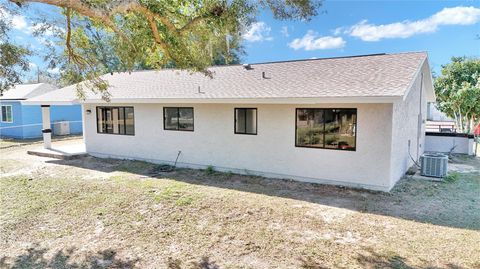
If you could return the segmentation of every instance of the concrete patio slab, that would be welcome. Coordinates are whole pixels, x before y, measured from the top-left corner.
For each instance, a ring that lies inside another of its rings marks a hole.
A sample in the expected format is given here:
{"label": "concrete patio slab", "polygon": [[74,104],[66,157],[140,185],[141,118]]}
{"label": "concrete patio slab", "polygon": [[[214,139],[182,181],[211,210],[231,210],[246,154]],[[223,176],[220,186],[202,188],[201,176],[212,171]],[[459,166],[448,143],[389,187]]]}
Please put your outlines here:
{"label": "concrete patio slab", "polygon": [[28,154],[33,155],[44,157],[48,157],[53,158],[66,160],[78,158],[87,155],[85,144],[81,143],[82,144],[77,144],[58,146],[54,146],[49,149],[41,148],[27,151]]}

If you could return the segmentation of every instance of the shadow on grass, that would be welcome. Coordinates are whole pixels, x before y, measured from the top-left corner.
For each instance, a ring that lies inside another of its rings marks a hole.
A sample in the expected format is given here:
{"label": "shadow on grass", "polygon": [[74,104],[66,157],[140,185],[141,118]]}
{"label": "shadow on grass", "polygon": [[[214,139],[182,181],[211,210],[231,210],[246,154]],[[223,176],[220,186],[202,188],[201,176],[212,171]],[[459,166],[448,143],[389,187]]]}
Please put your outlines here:
{"label": "shadow on grass", "polygon": [[415,266],[410,264],[407,259],[399,255],[394,253],[390,254],[380,254],[376,252],[370,248],[365,250],[367,254],[361,254],[356,257],[356,261],[361,268],[381,268],[404,269],[465,269],[467,268],[458,265],[452,264],[448,264],[440,267],[428,265],[424,266]]}
{"label": "shadow on grass", "polygon": [[[380,254],[376,252],[371,248],[368,248],[363,251],[365,254],[360,254],[351,259],[355,262],[355,268],[371,268],[394,269],[467,269],[467,267],[463,267],[458,265],[453,264],[449,264],[440,267],[429,265],[422,266],[412,265],[406,258],[399,255],[395,253],[385,254]],[[301,268],[308,269],[327,269],[332,267],[325,266],[320,262],[311,257],[306,258],[300,258]],[[476,264],[475,263],[473,268],[480,268],[480,262]]]}
{"label": "shadow on grass", "polygon": [[43,248],[34,247],[27,250],[26,253],[20,255],[14,258],[2,257],[0,259],[0,268],[18,269],[29,268],[41,268],[64,269],[69,268],[90,269],[113,268],[134,268],[138,260],[125,260],[115,257],[117,256],[115,251],[109,249],[85,256],[84,255],[82,261],[73,261],[72,257],[75,251],[74,249],[69,249],[65,251],[61,250],[56,252],[51,258],[46,258],[45,255],[48,250]]}
{"label": "shadow on grass", "polygon": [[[57,251],[51,258],[46,258],[47,249],[36,247],[28,249],[25,253],[14,258],[10,258],[5,256],[0,258],[0,268],[16,269],[25,268],[39,269],[43,268],[60,269],[115,269],[120,268],[124,269],[135,268],[140,268],[139,263],[140,259],[130,260],[125,260],[118,258],[115,251],[109,249],[95,253],[97,254],[83,255],[82,261],[73,261],[72,256],[75,256],[75,249]],[[422,267],[410,265],[407,259],[396,254],[378,254],[372,248],[367,248],[364,252],[353,259],[360,268],[381,268],[404,269],[466,269],[464,267],[453,264],[448,264],[442,267],[430,266],[424,266]],[[198,262],[191,262],[185,263],[178,259],[168,258],[163,267],[170,269],[180,269],[184,268],[201,269],[220,269],[222,267],[208,257],[203,256]],[[324,266],[321,261],[318,261],[311,257],[299,258],[300,268],[309,269],[327,269],[333,267]],[[480,262],[473,266],[473,268],[480,268]]]}
{"label": "shadow on grass", "polygon": [[240,175],[229,173],[223,173],[207,170],[183,169],[177,169],[172,172],[160,172],[159,165],[138,161],[134,161],[110,159],[102,159],[89,156],[74,160],[53,160],[47,162],[63,165],[108,172],[120,171],[147,177],[160,178],[166,178],[192,184],[222,188],[299,200],[330,206],[394,217],[437,225],[476,230],[480,230],[480,209],[480,199],[478,195],[480,188],[480,174],[469,174],[454,182],[447,183],[408,179],[402,179],[390,193],[370,191],[336,186],[306,183],[289,180],[271,179],[255,176]]}
{"label": "shadow on grass", "polygon": [[[75,254],[75,249],[61,250],[57,251],[51,258],[47,258],[47,249],[36,246],[28,249],[25,253],[13,258],[5,256],[0,257],[0,268],[17,269],[40,269],[44,268],[59,269],[119,269],[140,268],[138,264],[140,259],[129,260],[125,260],[117,257],[116,251],[109,249],[92,254],[78,255],[82,257],[81,261],[77,261],[72,258]],[[191,262],[184,264],[181,260],[169,258],[165,264],[166,268],[173,269],[189,268],[196,269],[220,269],[220,266],[218,265],[208,257],[203,257],[197,262]]]}

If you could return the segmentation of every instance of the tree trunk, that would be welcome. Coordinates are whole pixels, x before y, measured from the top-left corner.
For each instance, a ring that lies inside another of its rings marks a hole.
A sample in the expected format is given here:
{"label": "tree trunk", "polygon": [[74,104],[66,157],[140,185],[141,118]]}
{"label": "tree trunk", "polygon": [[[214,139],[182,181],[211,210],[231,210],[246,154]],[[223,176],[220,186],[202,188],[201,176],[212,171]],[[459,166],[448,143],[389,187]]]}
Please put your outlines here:
{"label": "tree trunk", "polygon": [[476,126],[474,126],[474,119],[472,115],[469,122],[469,126],[468,133],[473,133],[473,129],[474,130]]}
{"label": "tree trunk", "polygon": [[459,131],[462,133],[464,133],[465,129],[463,116],[460,112],[459,110],[459,123],[459,124],[461,128]]}
{"label": "tree trunk", "polygon": [[459,132],[463,132],[462,117],[462,115],[455,112],[455,114],[454,112],[456,123],[458,133]]}

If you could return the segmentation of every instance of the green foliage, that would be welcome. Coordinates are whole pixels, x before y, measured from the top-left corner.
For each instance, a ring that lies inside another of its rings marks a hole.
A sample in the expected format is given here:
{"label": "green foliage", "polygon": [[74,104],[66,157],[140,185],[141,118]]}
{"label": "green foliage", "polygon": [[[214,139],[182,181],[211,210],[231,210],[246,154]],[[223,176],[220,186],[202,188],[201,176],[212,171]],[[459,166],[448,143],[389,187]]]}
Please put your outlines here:
{"label": "green foliage", "polygon": [[456,120],[457,129],[462,132],[468,133],[473,131],[475,126],[480,122],[480,59],[476,58],[457,57],[453,57],[452,62],[442,67],[441,75],[435,81],[435,90],[437,98],[437,105],[440,110]]}
{"label": "green foliage", "polygon": [[459,177],[459,173],[457,172],[449,172],[444,178],[445,181],[448,182],[453,182],[457,181]]}
{"label": "green foliage", "polygon": [[0,10],[0,96],[7,90],[15,84],[21,83],[21,77],[23,73],[29,70],[29,63],[27,57],[31,55],[31,51],[25,47],[12,43],[7,32],[12,28],[10,11],[2,7]]}
{"label": "green foliage", "polygon": [[215,172],[215,170],[213,166],[211,165],[210,165],[205,169],[205,173],[208,175],[213,175]]}
{"label": "green foliage", "polygon": [[293,19],[306,20],[317,14],[317,10],[321,5],[321,0],[270,0],[266,1],[236,0],[231,1],[215,0],[183,0],[179,1],[161,0],[120,1],[96,0],[64,1],[60,0],[10,0],[22,6],[29,2],[39,2],[61,7],[67,22],[65,32],[59,31],[62,35],[57,44],[65,48],[64,53],[50,54],[51,64],[61,66],[63,83],[67,84],[85,81],[77,87],[80,97],[85,97],[85,89],[101,94],[104,99],[109,100],[108,85],[100,76],[105,73],[143,69],[179,68],[212,75],[207,69],[211,65],[239,63],[244,52],[241,44],[242,34],[252,22],[260,9],[270,9],[276,19]]}
{"label": "green foliage", "polygon": [[323,139],[323,131],[324,131],[323,127],[319,127],[317,128],[298,128],[297,131],[297,143],[300,145],[305,145],[320,144]]}

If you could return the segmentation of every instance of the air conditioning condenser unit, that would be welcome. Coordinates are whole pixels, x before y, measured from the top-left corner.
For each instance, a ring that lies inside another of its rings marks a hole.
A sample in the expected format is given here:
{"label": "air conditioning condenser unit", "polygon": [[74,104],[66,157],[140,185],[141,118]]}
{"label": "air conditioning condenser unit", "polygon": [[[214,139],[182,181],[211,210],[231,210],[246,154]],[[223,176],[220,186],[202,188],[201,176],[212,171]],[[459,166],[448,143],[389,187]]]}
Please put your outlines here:
{"label": "air conditioning condenser unit", "polygon": [[437,153],[425,153],[420,157],[421,169],[421,176],[436,177],[441,178],[447,175],[448,167],[448,156],[443,154]]}

